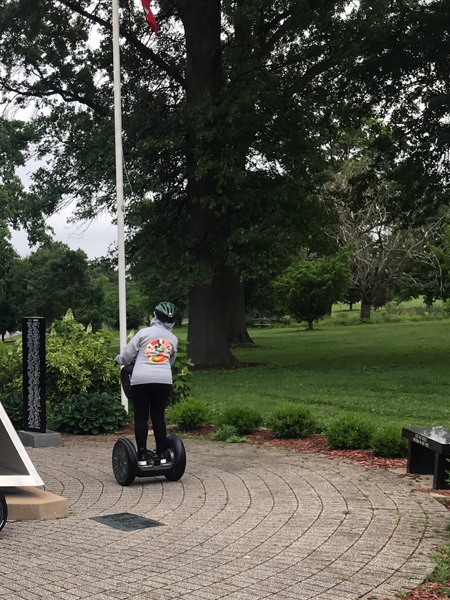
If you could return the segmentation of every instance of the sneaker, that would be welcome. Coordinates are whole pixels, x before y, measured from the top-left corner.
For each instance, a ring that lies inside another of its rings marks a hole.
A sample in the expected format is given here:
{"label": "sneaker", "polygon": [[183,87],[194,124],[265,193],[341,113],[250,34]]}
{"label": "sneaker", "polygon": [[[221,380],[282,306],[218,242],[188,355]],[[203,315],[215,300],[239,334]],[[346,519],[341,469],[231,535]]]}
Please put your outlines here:
{"label": "sneaker", "polygon": [[140,450],[138,453],[138,466],[142,466],[153,465],[155,460],[158,458],[158,455],[154,452],[150,450],[144,449],[145,450]]}
{"label": "sneaker", "polygon": [[138,460],[138,466],[145,466],[147,465],[146,454],[146,450],[140,450],[139,449],[137,458]]}

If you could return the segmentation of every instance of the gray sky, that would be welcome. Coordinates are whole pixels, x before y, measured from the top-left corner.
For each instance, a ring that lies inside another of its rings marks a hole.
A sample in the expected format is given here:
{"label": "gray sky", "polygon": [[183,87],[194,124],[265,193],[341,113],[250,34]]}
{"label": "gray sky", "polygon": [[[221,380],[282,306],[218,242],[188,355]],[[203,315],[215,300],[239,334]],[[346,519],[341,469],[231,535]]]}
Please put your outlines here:
{"label": "gray sky", "polygon": [[[72,214],[71,208],[67,208],[51,217],[47,222],[54,229],[54,239],[65,243],[73,250],[80,248],[85,251],[89,259],[107,255],[109,245],[117,243],[117,226],[112,224],[110,215],[104,214],[89,223],[67,223]],[[28,255],[32,250],[28,245],[26,233],[22,231],[17,232],[13,231],[11,241],[16,251],[22,256]],[[38,163],[31,160],[23,167],[18,168],[16,172],[27,189],[29,185],[31,173],[38,167]]]}
{"label": "gray sky", "polygon": [[[79,248],[85,251],[89,259],[93,259],[107,254],[109,246],[117,241],[117,227],[111,223],[110,217],[104,215],[96,219],[90,223],[78,224],[67,223],[67,219],[71,216],[71,210],[66,210],[62,212],[54,215],[48,220],[48,224],[51,225],[55,232],[54,239],[66,243],[70,248],[75,250]],[[22,231],[17,232],[13,231],[11,240],[14,247],[21,256],[25,256],[33,250],[28,247],[26,232]]]}

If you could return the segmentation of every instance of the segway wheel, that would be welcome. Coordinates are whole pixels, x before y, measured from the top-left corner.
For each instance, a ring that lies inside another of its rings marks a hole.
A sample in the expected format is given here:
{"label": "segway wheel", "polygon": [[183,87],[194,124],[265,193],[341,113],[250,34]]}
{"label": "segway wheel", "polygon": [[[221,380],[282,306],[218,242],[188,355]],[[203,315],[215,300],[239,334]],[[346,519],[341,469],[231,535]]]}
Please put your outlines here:
{"label": "segway wheel", "polygon": [[165,476],[168,481],[175,481],[180,480],[185,471],[186,463],[186,454],[184,445],[181,439],[176,434],[169,434],[166,438],[166,453],[170,455],[171,462],[173,462],[173,467]]}
{"label": "segway wheel", "polygon": [[6,500],[3,494],[0,493],[0,531],[2,530],[7,520],[7,515],[8,513]]}
{"label": "segway wheel", "polygon": [[123,486],[128,486],[133,482],[136,476],[138,466],[137,461],[137,457],[135,448],[132,442],[126,438],[120,438],[114,445],[112,456],[112,466],[115,477],[118,483]]}

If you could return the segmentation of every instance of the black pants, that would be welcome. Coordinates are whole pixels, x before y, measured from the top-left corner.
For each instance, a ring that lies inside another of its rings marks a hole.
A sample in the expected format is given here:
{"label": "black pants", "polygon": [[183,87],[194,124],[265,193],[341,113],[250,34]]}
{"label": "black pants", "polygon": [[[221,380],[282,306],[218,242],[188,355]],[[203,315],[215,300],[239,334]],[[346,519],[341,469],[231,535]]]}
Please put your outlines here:
{"label": "black pants", "polygon": [[161,453],[165,450],[166,427],[164,416],[166,406],[172,386],[168,384],[158,384],[144,384],[132,386],[134,410],[135,434],[138,451],[147,448],[148,426],[149,415],[153,426],[156,445],[156,452]]}

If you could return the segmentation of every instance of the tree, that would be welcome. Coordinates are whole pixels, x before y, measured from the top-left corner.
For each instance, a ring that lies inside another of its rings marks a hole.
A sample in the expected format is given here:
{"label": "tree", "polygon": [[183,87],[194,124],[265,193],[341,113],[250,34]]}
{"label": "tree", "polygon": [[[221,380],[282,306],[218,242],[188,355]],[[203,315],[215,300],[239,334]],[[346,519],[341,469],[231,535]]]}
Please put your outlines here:
{"label": "tree", "polygon": [[10,234],[7,228],[3,228],[3,233],[0,228],[0,333],[3,341],[7,332],[15,332],[19,327],[22,316],[19,309],[23,295],[21,284],[17,269],[19,258],[9,241]]}
{"label": "tree", "polygon": [[25,164],[29,146],[34,138],[32,127],[19,121],[0,118],[0,225],[4,238],[9,238],[8,228],[18,229],[22,227],[27,231],[29,240],[33,245],[48,238],[46,227],[39,202],[33,195],[26,192],[16,172],[16,168]]}
{"label": "tree", "polygon": [[397,154],[391,142],[393,134],[391,128],[375,120],[370,120],[358,131],[346,131],[332,150],[336,158],[332,163],[330,179],[324,185],[320,194],[321,201],[329,207],[334,223],[330,228],[330,234],[340,246],[349,246],[349,264],[352,274],[352,288],[359,291],[361,303],[361,319],[369,319],[372,306],[376,308],[384,305],[393,295],[395,285],[411,263],[424,264],[429,263],[430,255],[427,251],[427,242],[433,239],[446,220],[448,211],[444,208],[432,218],[426,216],[426,212],[422,207],[424,198],[416,198],[417,206],[407,215],[398,210],[404,202],[404,188],[398,174]]}
{"label": "tree", "polygon": [[49,324],[64,315],[70,307],[76,316],[80,312],[87,323],[92,322],[94,326],[100,327],[102,322],[103,290],[92,283],[88,273],[88,262],[86,254],[81,250],[71,250],[67,245],[60,242],[47,242],[24,260],[25,264],[27,290],[25,308],[28,313],[43,316]]}
{"label": "tree", "polygon": [[329,313],[329,308],[343,296],[349,284],[350,274],[347,264],[348,259],[346,251],[340,251],[338,255],[316,259],[308,259],[305,255],[301,256],[287,268],[277,281],[275,285],[280,297],[279,303],[284,305],[288,314],[300,321],[307,321],[309,330],[313,330],[313,322]]}
{"label": "tree", "polygon": [[405,267],[403,275],[397,283],[395,288],[396,296],[402,300],[407,300],[422,295],[426,306],[430,308],[435,300],[441,299],[445,302],[450,296],[450,226],[446,226],[443,232],[436,232],[432,240],[428,241],[424,255],[423,260],[419,261],[410,261]]}
{"label": "tree", "polygon": [[361,297],[360,290],[356,287],[351,284],[346,291],[341,301],[348,305],[351,312],[354,304],[360,302]]}
{"label": "tree", "polygon": [[[324,2],[289,0],[177,0],[159,0],[160,37],[149,45],[141,9],[130,3],[121,10],[125,147],[130,205],[127,217],[132,234],[136,234],[138,252],[157,258],[163,272],[175,271],[189,289],[189,349],[195,363],[232,365],[236,362],[229,350],[224,323],[231,323],[226,311],[243,316],[244,306],[239,286],[266,271],[276,274],[284,257],[307,241],[312,214],[320,211],[310,201],[325,169],[326,149],[344,124],[356,121],[381,102],[388,88],[397,103],[411,69],[407,61],[415,40],[409,24],[418,21],[429,30],[432,16],[446,9],[436,0],[423,9],[421,1]],[[92,6],[88,0],[39,0],[31,5],[24,0],[5,0],[0,11],[0,86],[21,103],[31,98],[46,111],[34,122],[42,156],[56,148],[49,169],[43,169],[36,175],[34,192],[47,214],[70,197],[77,197],[79,216],[92,216],[100,206],[110,206],[114,188],[111,113],[111,64],[109,2],[102,0]],[[427,50],[414,50],[414,69],[431,58]],[[406,30],[400,56],[392,43]],[[239,300],[239,309],[222,300],[228,295]],[[95,28],[99,43],[90,45],[89,34]],[[379,72],[384,65],[383,78],[374,77],[367,67]],[[440,27],[444,20],[436,22],[433,34]]]}

